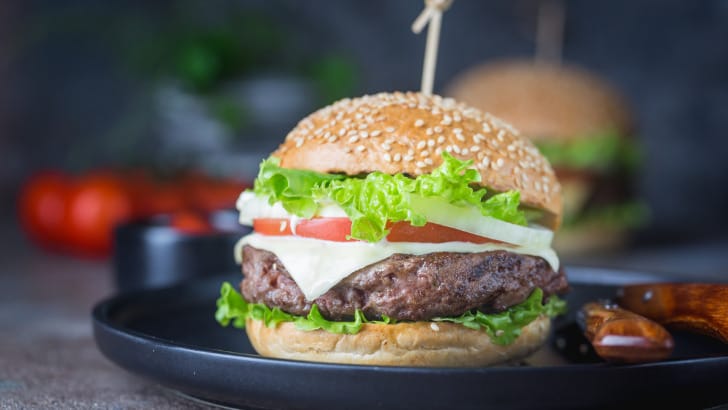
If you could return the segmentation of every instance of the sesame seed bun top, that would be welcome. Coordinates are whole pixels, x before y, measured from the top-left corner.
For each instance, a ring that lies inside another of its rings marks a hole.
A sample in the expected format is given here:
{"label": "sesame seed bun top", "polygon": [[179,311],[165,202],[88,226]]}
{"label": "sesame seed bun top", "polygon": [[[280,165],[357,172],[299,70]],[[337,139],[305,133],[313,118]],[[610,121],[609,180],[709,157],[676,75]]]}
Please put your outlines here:
{"label": "sesame seed bun top", "polygon": [[296,169],[308,169],[324,173],[343,173],[349,175],[358,175],[376,171],[392,174],[403,173],[413,176],[430,173],[442,163],[441,151],[447,151],[459,159],[472,159],[482,178],[481,185],[499,192],[519,190],[522,204],[545,211],[544,225],[555,229],[561,221],[561,188],[550,165],[529,140],[521,136],[512,126],[493,116],[447,98],[411,93],[394,92],[341,100],[317,111],[300,121],[272,155],[279,158],[281,167]]}
{"label": "sesame seed bun top", "polygon": [[447,95],[503,118],[516,126],[523,134],[536,141],[546,139],[567,140],[595,136],[613,130],[622,136],[629,136],[633,130],[633,121],[624,99],[614,88],[598,77],[584,70],[571,66],[558,66],[525,60],[508,60],[474,67],[457,77],[447,89]]}

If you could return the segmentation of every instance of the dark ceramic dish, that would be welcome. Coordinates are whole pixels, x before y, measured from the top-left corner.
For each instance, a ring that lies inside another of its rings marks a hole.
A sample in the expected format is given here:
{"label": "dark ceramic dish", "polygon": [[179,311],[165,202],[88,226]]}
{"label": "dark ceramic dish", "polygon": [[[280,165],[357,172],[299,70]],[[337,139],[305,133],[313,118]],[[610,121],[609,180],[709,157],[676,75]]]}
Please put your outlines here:
{"label": "dark ceramic dish", "polygon": [[[94,330],[98,347],[110,359],[125,369],[188,395],[214,403],[249,408],[333,409],[454,408],[461,409],[622,407],[645,406],[649,408],[704,408],[728,402],[728,346],[706,337],[675,333],[676,347],[673,357],[664,362],[636,365],[611,365],[599,362],[588,349],[570,314],[558,320],[550,345],[527,365],[469,369],[386,367],[324,364],[263,358],[253,351],[243,331],[219,326],[213,318],[219,287],[223,280],[239,281],[239,276],[207,278],[171,288],[138,292],[109,299],[97,305],[93,312]],[[655,281],[652,275],[583,268],[569,268],[572,292],[567,297],[572,312],[587,300],[613,297],[616,285],[633,282]]]}
{"label": "dark ceramic dish", "polygon": [[123,225],[116,229],[114,237],[115,242],[113,263],[116,285],[120,292],[168,286],[202,276],[217,276],[236,272],[240,269],[235,263],[232,249],[239,238],[248,233],[250,229],[237,223],[237,211],[216,211],[209,215],[209,221],[215,231],[202,234],[186,233],[169,226],[167,217],[162,216],[148,220]]}

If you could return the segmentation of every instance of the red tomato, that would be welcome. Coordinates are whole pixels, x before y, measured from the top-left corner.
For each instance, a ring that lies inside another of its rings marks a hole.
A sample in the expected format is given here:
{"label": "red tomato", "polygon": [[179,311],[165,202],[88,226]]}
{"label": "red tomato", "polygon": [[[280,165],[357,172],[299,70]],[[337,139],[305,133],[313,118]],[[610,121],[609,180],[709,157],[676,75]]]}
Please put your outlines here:
{"label": "red tomato", "polygon": [[[390,223],[390,232],[386,239],[391,242],[408,242],[439,243],[455,241],[468,242],[481,244],[498,241],[434,223],[428,223],[421,227],[415,227],[406,222]],[[347,218],[315,218],[307,220],[301,220],[295,225],[296,236],[335,241],[345,241],[351,230],[351,221]],[[290,220],[283,218],[262,218],[253,220],[253,230],[264,235],[279,236],[288,236],[293,235],[290,226]]]}
{"label": "red tomato", "polygon": [[117,225],[132,218],[134,209],[132,195],[122,180],[110,174],[101,173],[87,176],[80,179],[71,190],[68,197],[68,204],[66,210],[66,234],[69,242],[76,251],[89,256],[106,256],[111,252],[113,230]]}
{"label": "red tomato", "polygon": [[173,214],[170,220],[170,226],[184,233],[200,235],[209,234],[214,232],[214,229],[207,218],[203,215],[197,212],[191,211],[181,211]]}
{"label": "red tomato", "polygon": [[[295,228],[296,236],[306,237],[332,241],[347,241],[346,237],[351,233],[351,221],[347,218],[315,218],[313,219],[304,219],[297,221]],[[285,218],[262,218],[253,220],[253,229],[257,232],[265,235],[280,236],[288,236],[293,235],[290,224],[290,220]]]}
{"label": "red tomato", "polygon": [[240,194],[248,185],[239,181],[219,179],[212,178],[197,174],[191,174],[184,178],[183,184],[186,194],[191,201],[194,208],[203,211],[210,212],[221,209],[234,208],[236,200]]}
{"label": "red tomato", "polygon": [[58,248],[62,242],[67,194],[69,190],[70,181],[63,173],[55,171],[48,171],[35,174],[25,183],[19,195],[18,208],[20,221],[27,234],[37,243],[47,248]]}

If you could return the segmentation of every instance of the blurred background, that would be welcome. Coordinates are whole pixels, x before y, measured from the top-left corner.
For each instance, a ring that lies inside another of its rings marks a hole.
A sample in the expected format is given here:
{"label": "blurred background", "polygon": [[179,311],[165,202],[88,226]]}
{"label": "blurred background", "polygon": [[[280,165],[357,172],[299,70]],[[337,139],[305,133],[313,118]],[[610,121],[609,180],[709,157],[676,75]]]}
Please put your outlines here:
{"label": "blurred background", "polygon": [[[18,219],[18,194],[39,171],[52,174],[50,186],[57,188],[59,176],[77,184],[92,176],[91,191],[120,208],[123,218],[191,210],[197,214],[231,206],[238,190],[252,182],[258,164],[305,114],[340,97],[381,91],[418,89],[425,36],[412,34],[410,24],[423,7],[421,1],[215,1],[116,1],[4,1],[0,7],[0,184],[3,223],[14,227]],[[728,3],[719,0],[695,2],[660,0],[593,2],[565,1],[559,57],[565,66],[582,67],[621,95],[633,120],[630,138],[640,153],[628,177],[631,201],[639,204],[639,217],[630,225],[627,252],[696,244],[723,252],[728,235],[728,137]],[[445,14],[434,90],[442,93],[472,66],[508,59],[531,60],[536,52],[540,2],[533,0],[459,1]],[[107,179],[122,180],[127,195],[150,199],[140,206],[137,199],[129,212]],[[98,243],[100,234],[89,228],[77,242]],[[181,224],[198,229],[197,222]],[[600,262],[576,257],[574,261]]]}
{"label": "blurred background", "polygon": [[[194,276],[229,272],[239,278],[231,250],[242,232],[231,209],[240,190],[251,184],[259,164],[304,115],[341,97],[383,91],[419,89],[426,34],[414,35],[409,27],[424,6],[422,0],[242,0],[186,1],[2,0],[0,8],[0,335],[0,401],[10,408],[104,407],[173,409],[197,407],[167,391],[120,371],[94,348],[88,312],[97,301],[120,290],[168,284]],[[457,96],[512,121],[550,157],[569,192],[567,215],[556,244],[564,262],[659,273],[662,279],[728,281],[728,2],[723,0],[563,0],[456,0],[443,21],[434,92]],[[589,280],[609,280],[606,271],[597,271]]]}

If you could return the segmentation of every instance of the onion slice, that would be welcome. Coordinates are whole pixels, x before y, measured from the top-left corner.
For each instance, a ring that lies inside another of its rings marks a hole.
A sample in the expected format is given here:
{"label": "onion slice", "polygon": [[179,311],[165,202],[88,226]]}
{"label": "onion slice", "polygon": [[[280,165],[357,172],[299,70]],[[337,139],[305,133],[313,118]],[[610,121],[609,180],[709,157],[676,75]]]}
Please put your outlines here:
{"label": "onion slice", "polygon": [[470,206],[459,206],[448,203],[440,199],[413,195],[411,199],[413,211],[424,215],[427,221],[450,227],[481,236],[529,248],[545,248],[550,247],[553,237],[552,231],[538,225],[523,226],[510,223],[491,217],[483,216],[477,208]]}

